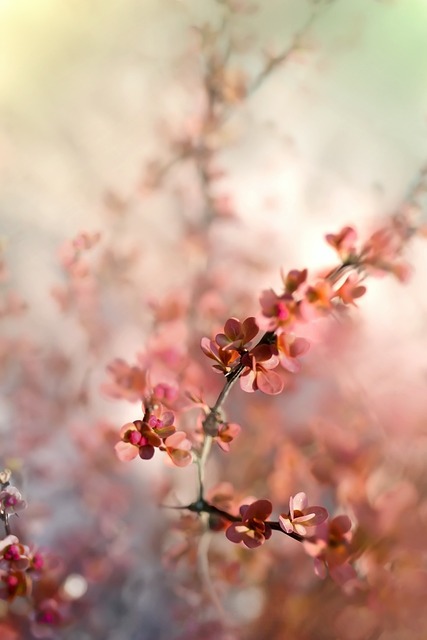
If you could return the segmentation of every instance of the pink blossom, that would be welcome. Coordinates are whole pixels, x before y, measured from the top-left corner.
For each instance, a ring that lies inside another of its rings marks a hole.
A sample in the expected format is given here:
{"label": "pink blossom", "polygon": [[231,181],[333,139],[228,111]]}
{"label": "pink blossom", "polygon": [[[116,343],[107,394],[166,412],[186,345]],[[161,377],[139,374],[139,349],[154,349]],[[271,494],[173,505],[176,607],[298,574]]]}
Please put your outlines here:
{"label": "pink blossom", "polygon": [[366,291],[366,287],[359,284],[358,276],[355,274],[351,274],[339,288],[335,292],[341,299],[344,304],[351,304],[356,306],[354,300],[364,295]]}
{"label": "pink blossom", "polygon": [[352,552],[351,543],[352,541],[351,522],[347,515],[341,515],[334,518],[329,522],[322,524],[316,531],[316,540],[304,540],[304,546],[307,553],[314,558],[314,568],[316,575],[324,579],[328,572],[333,580],[342,587],[357,579],[357,575],[354,569],[349,562]]}
{"label": "pink blossom", "polygon": [[151,459],[155,453],[155,448],[159,448],[166,439],[174,434],[176,430],[174,424],[174,414],[170,411],[163,411],[159,405],[153,412],[148,414],[146,420],[136,420],[131,423],[126,423],[121,429],[120,433],[121,441],[115,445],[115,450],[117,455],[121,461],[129,461],[135,458],[139,455],[142,459]]}
{"label": "pink blossom", "polygon": [[274,354],[271,346],[263,344],[255,346],[249,353],[242,355],[241,363],[246,366],[240,378],[240,383],[241,389],[247,392],[252,392],[260,390],[269,395],[275,395],[280,393],[283,389],[284,383],[281,377],[271,369],[276,368],[279,362],[278,357]]}
{"label": "pink blossom", "polygon": [[326,240],[337,252],[340,257],[344,262],[356,253],[355,244],[357,240],[357,234],[354,228],[347,226],[341,229],[339,233],[335,234],[326,234]]}
{"label": "pink blossom", "polygon": [[104,393],[113,398],[123,399],[134,402],[143,398],[146,388],[146,371],[136,366],[131,366],[124,360],[120,358],[115,358],[107,367],[107,371],[112,380],[103,384],[101,388]]}
{"label": "pink blossom", "polygon": [[3,513],[13,514],[26,508],[27,504],[25,500],[23,500],[21,494],[16,487],[12,486],[6,486],[0,493],[0,511]]}
{"label": "pink blossom", "polygon": [[272,289],[262,291],[260,299],[261,310],[264,317],[262,324],[262,329],[273,331],[279,327],[288,325],[292,320],[291,307],[294,302],[293,297],[289,294],[285,294],[281,296],[277,295]]}
{"label": "pink blossom", "polygon": [[325,521],[328,516],[327,510],[319,506],[308,506],[307,496],[303,491],[290,498],[289,505],[289,512],[287,515],[281,514],[279,518],[280,525],[286,533],[290,533],[294,532],[302,536],[307,535],[307,528],[313,527]]}
{"label": "pink blossom", "polygon": [[186,466],[192,462],[193,458],[191,453],[192,445],[191,441],[187,437],[186,433],[182,431],[177,431],[165,439],[164,443],[164,447],[172,462],[177,466],[182,467]]}
{"label": "pink blossom", "polygon": [[277,336],[277,340],[276,345],[281,366],[289,372],[294,373],[300,371],[301,367],[298,357],[305,354],[309,349],[310,343],[304,338],[295,337],[293,334],[282,333]]}
{"label": "pink blossom", "polygon": [[222,450],[227,452],[230,450],[229,443],[231,442],[240,434],[241,428],[239,424],[226,422],[219,425],[218,434],[214,439]]}

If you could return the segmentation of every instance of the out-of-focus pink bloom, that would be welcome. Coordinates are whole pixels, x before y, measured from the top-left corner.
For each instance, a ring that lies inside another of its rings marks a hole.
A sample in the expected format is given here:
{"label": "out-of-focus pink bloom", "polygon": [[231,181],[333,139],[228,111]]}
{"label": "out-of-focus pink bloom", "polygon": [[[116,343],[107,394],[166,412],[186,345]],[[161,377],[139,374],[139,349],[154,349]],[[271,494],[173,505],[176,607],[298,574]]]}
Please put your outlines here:
{"label": "out-of-focus pink bloom", "polygon": [[282,279],[287,293],[291,294],[298,290],[304,282],[306,282],[308,271],[307,269],[299,270],[294,269],[290,271],[285,277],[282,272]]}
{"label": "out-of-focus pink bloom", "polygon": [[332,308],[332,300],[334,293],[330,282],[326,280],[320,280],[314,285],[307,288],[306,295],[306,300],[314,307],[319,310],[328,310]]}
{"label": "out-of-focus pink bloom", "polygon": [[356,254],[355,244],[357,240],[357,234],[353,227],[347,226],[340,230],[340,232],[336,234],[328,234],[325,236],[327,241],[337,252],[343,262],[347,261],[352,256]]}
{"label": "out-of-focus pink bloom", "polygon": [[314,558],[314,567],[316,575],[324,579],[328,572],[333,580],[339,585],[344,587],[348,583],[353,582],[358,578],[355,570],[349,562],[349,559],[352,553],[351,544],[352,539],[351,524],[350,518],[345,515],[341,515],[334,518],[330,521],[321,525],[316,531],[316,540],[304,540],[304,546],[307,553]]}
{"label": "out-of-focus pink bloom", "polygon": [[31,591],[31,580],[25,571],[17,570],[13,569],[7,570],[0,569],[0,599],[6,600],[10,602],[14,600],[16,597],[29,595]]}
{"label": "out-of-focus pink bloom", "polygon": [[192,445],[191,441],[187,437],[186,433],[182,431],[178,431],[165,439],[164,444],[165,449],[170,458],[175,465],[181,467],[186,466],[192,462],[193,458],[191,453]]}
{"label": "out-of-focus pink bloom", "polygon": [[22,510],[27,507],[27,502],[23,500],[21,494],[16,487],[12,486],[6,486],[0,493],[0,512],[5,513],[12,514]]}
{"label": "out-of-focus pink bloom", "polygon": [[287,293],[280,296],[275,293],[272,289],[262,291],[260,302],[263,319],[261,323],[263,329],[266,330],[273,331],[280,327],[287,326],[291,324],[294,318],[293,310],[295,305],[295,301],[291,295]]}
{"label": "out-of-focus pink bloom", "polygon": [[172,404],[177,400],[179,393],[177,388],[166,383],[159,383],[154,386],[153,390],[152,397],[154,401],[158,401],[162,403],[166,406],[170,406]]}
{"label": "out-of-focus pink bloom", "polygon": [[248,392],[252,392],[260,390],[269,395],[275,395],[280,393],[283,389],[284,383],[281,377],[271,369],[276,368],[279,363],[279,358],[273,352],[273,347],[263,344],[255,347],[249,352],[242,356],[241,361],[245,368],[240,378],[240,385],[242,390]]}
{"label": "out-of-focus pink bloom", "polygon": [[240,434],[241,428],[237,423],[230,423],[226,422],[219,425],[218,434],[214,439],[220,447],[222,449],[228,453],[230,449],[229,444],[231,442]]}
{"label": "out-of-focus pink bloom", "polygon": [[408,239],[408,235],[406,232],[408,229],[406,222],[403,226],[399,225],[395,219],[392,225],[387,227],[382,228],[373,233],[366,243],[362,246],[361,258],[365,266],[378,273],[385,272],[391,273],[397,277],[401,282],[406,282],[410,276],[411,268],[401,257],[403,250]]}
{"label": "out-of-focus pink bloom", "polygon": [[34,614],[34,619],[31,628],[32,634],[37,638],[49,638],[56,637],[58,630],[65,622],[65,617],[57,601],[53,599],[47,599],[39,603]]}
{"label": "out-of-focus pink bloom", "polygon": [[15,535],[9,534],[9,535],[4,538],[4,539],[0,541],[0,556],[4,555],[3,554],[4,549],[5,549],[11,545],[19,543],[19,539]]}
{"label": "out-of-focus pink bloom", "polygon": [[[0,557],[0,566],[4,568],[6,565],[9,571],[11,569],[19,571],[24,571],[30,566],[30,559],[29,557],[30,553],[29,548],[16,541],[11,543],[6,547],[2,549]],[[13,537],[12,535],[7,537]]]}
{"label": "out-of-focus pink bloom", "polygon": [[281,513],[279,520],[280,525],[286,533],[296,533],[302,536],[307,535],[307,528],[313,527],[319,525],[327,519],[328,513],[325,508],[318,506],[308,506],[307,496],[303,491],[290,498],[289,505],[289,513],[285,515]]}
{"label": "out-of-focus pink bloom", "polygon": [[339,288],[335,292],[337,296],[341,299],[344,304],[351,304],[356,306],[354,300],[364,295],[366,291],[366,287],[359,284],[358,276],[355,274],[351,274]]}
{"label": "out-of-focus pink bloom", "polygon": [[298,357],[303,355],[310,349],[310,343],[305,338],[295,337],[293,334],[282,333],[277,336],[277,340],[276,344],[280,363],[283,368],[292,373],[300,372],[301,366]]}
{"label": "out-of-focus pink bloom", "polygon": [[215,340],[218,346],[226,350],[234,350],[239,351],[245,347],[259,332],[259,328],[254,317],[250,317],[241,322],[236,318],[231,318],[226,321],[224,328],[224,333],[220,333],[216,335]]}
{"label": "out-of-focus pink bloom", "polygon": [[270,526],[266,521],[271,514],[272,510],[272,505],[270,501],[263,499],[256,501],[249,505],[241,505],[240,512],[242,521],[232,523],[226,531],[226,537],[231,541],[235,543],[243,542],[244,545],[249,548],[255,548],[261,545],[271,537],[272,531]]}
{"label": "out-of-focus pink bloom", "polygon": [[107,367],[107,371],[113,380],[104,384],[100,387],[104,393],[113,398],[123,399],[134,402],[143,398],[146,388],[147,380],[146,371],[136,366],[131,366],[122,359],[116,357]]}

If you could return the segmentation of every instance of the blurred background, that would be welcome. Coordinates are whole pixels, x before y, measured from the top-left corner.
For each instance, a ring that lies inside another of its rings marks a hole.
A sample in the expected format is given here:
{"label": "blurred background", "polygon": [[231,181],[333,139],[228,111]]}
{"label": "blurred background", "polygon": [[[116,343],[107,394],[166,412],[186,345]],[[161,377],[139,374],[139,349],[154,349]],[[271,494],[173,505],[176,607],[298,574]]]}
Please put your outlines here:
{"label": "blurred background", "polygon": [[[269,573],[271,557],[245,569],[249,587],[233,594],[228,611],[243,628],[191,627],[188,611],[198,585],[171,584],[162,560],[165,521],[155,504],[171,491],[180,503],[193,499],[193,470],[169,470],[157,458],[146,465],[118,463],[113,452],[121,424],[138,417],[139,406],[112,400],[102,391],[108,363],[117,356],[133,363],[156,330],[155,302],[174,291],[179,301],[197,295],[202,302],[192,329],[195,344],[232,315],[255,314],[261,289],[280,286],[280,268],[323,269],[337,261],[323,237],[351,223],[364,238],[396,211],[418,209],[426,223],[422,182],[427,160],[427,4],[422,0],[271,0],[262,3],[204,0],[0,0],[0,211],[3,293],[1,350],[3,399],[0,406],[1,463],[11,467],[31,507],[18,520],[26,538],[65,557],[56,576],[64,600],[78,607],[68,614],[78,625],[60,630],[59,637],[149,640],[170,637],[260,638],[421,639],[426,627],[389,631],[359,600],[341,620],[321,631],[302,623],[301,611],[316,610],[323,617],[322,597],[342,608],[342,601],[325,589],[310,600],[309,558],[282,559],[285,567],[308,565],[293,596],[289,577],[287,628],[263,636],[269,579],[279,601],[283,594]],[[369,424],[360,430],[385,439],[379,450],[400,470],[390,477],[377,461],[365,462],[371,495],[403,485],[402,511],[422,503],[419,527],[426,525],[425,488],[419,477],[427,455],[425,423],[427,360],[425,277],[427,261],[426,242],[416,238],[407,251],[414,273],[406,286],[389,277],[371,281],[354,314],[355,324],[346,336],[315,330],[307,376],[284,409],[291,417],[278,434],[329,414],[337,393],[345,396],[335,414],[361,413]],[[218,73],[224,120],[217,126],[206,125],[208,53],[218,46],[228,63]],[[83,266],[90,273],[82,285],[70,241],[82,232],[101,235]],[[364,521],[354,502],[354,485],[331,481],[335,501]],[[4,608],[4,633],[19,629],[26,612]],[[277,473],[268,486],[275,496],[300,489]],[[220,479],[225,464],[231,480],[240,481],[232,463],[212,462],[212,479]],[[253,422],[284,408],[261,401]],[[244,495],[268,490],[248,474]],[[82,593],[66,586],[69,575],[81,576]],[[236,398],[236,419],[252,419]],[[292,443],[297,462],[305,441],[303,436]],[[171,341],[183,340],[181,328],[173,327]],[[241,461],[249,457],[248,444],[239,449]],[[348,622],[363,617],[359,633]],[[315,435],[316,447],[326,446],[321,436]],[[283,464],[296,464],[282,451]],[[185,613],[173,607],[181,597]],[[311,484],[319,479],[313,462]],[[411,464],[416,476],[406,477]]]}

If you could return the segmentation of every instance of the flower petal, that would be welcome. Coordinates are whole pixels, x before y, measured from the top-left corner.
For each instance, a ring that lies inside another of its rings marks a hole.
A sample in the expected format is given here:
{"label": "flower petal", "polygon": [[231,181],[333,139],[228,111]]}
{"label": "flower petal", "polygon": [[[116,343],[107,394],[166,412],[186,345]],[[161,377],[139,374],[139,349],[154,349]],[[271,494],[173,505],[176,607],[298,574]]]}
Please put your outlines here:
{"label": "flower petal", "polygon": [[276,373],[272,371],[258,370],[256,378],[257,387],[263,392],[269,395],[275,395],[280,394],[284,387],[284,382],[280,376]]}
{"label": "flower petal", "polygon": [[125,462],[132,460],[137,457],[138,453],[138,448],[130,443],[125,442],[121,441],[115,445],[115,451],[117,456],[120,460]]}

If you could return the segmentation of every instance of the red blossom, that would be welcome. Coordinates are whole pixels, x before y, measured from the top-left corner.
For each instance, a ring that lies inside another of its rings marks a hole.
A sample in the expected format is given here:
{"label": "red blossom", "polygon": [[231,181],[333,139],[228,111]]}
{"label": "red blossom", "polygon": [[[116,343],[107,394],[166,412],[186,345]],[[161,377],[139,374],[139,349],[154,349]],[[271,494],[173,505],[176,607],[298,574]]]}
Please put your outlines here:
{"label": "red blossom", "polygon": [[249,548],[255,548],[261,545],[271,537],[272,531],[270,526],[266,521],[271,514],[272,510],[272,505],[270,501],[262,499],[254,502],[250,505],[244,505],[240,507],[241,522],[233,522],[226,531],[226,537],[231,541],[235,543],[243,542],[244,545]]}
{"label": "red blossom", "polygon": [[219,347],[225,350],[231,350],[240,351],[259,333],[259,328],[254,317],[250,317],[241,322],[236,318],[231,318],[226,321],[224,328],[224,333],[216,334],[215,341]]}

